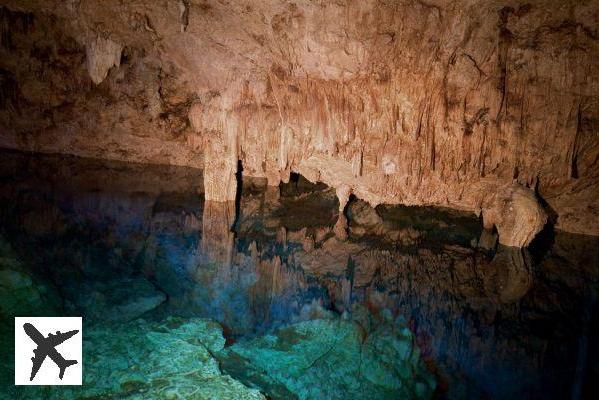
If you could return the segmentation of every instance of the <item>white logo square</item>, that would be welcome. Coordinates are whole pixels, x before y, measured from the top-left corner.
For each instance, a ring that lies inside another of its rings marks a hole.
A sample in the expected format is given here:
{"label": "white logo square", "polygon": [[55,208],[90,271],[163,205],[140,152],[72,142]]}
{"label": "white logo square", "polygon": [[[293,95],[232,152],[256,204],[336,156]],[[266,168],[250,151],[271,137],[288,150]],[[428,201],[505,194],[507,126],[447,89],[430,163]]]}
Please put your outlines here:
{"label": "white logo square", "polygon": [[15,317],[15,385],[82,385],[82,317]]}

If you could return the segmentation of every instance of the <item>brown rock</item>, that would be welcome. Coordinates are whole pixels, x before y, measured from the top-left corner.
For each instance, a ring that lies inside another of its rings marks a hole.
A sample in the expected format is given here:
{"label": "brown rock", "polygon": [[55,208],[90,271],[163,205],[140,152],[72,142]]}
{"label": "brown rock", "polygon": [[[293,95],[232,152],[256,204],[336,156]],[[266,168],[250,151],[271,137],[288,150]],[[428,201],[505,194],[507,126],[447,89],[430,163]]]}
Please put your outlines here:
{"label": "brown rock", "polygon": [[533,192],[517,184],[512,184],[501,187],[491,194],[487,204],[483,209],[483,223],[486,229],[496,227],[499,235],[499,242],[505,246],[523,247],[528,246],[537,233],[541,231],[547,221],[547,215],[536,199]]}

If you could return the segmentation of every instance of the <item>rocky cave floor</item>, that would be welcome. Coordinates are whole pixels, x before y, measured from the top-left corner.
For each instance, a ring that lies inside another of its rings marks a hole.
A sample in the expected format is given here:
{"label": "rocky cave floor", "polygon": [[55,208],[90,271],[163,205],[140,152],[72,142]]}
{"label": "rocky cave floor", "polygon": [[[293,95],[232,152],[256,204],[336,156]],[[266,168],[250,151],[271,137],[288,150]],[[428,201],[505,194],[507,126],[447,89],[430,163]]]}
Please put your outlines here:
{"label": "rocky cave floor", "polygon": [[311,184],[298,174],[276,189],[259,180],[243,180],[237,202],[217,203],[203,201],[201,170],[3,151],[0,172],[0,304],[2,337],[12,334],[12,316],[34,314],[84,316],[84,386],[60,388],[12,386],[12,349],[3,347],[1,379],[5,398],[88,399],[115,398],[218,399],[485,398],[561,398],[576,394],[586,398],[599,389],[599,347],[592,337],[599,337],[599,320],[596,307],[599,291],[599,238],[546,229],[527,250],[499,246],[495,233],[483,230],[479,219],[456,211],[419,207],[381,206],[374,209],[358,199],[351,199],[346,212],[349,223],[345,241],[336,231],[338,201],[333,188]]}

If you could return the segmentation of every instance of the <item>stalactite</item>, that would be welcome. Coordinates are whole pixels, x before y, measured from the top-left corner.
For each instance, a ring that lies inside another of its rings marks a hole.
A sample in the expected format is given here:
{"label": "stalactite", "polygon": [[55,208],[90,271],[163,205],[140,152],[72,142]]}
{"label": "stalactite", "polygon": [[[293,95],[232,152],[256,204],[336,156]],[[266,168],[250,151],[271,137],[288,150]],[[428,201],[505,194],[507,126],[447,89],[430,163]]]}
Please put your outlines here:
{"label": "stalactite", "polygon": [[121,58],[122,46],[108,38],[97,36],[86,45],[87,65],[87,69],[92,81],[96,84],[100,84],[106,77],[111,67],[119,67]]}
{"label": "stalactite", "polygon": [[179,5],[180,13],[180,17],[181,31],[183,34],[186,30],[188,26],[189,22],[189,1],[187,0],[180,0]]}

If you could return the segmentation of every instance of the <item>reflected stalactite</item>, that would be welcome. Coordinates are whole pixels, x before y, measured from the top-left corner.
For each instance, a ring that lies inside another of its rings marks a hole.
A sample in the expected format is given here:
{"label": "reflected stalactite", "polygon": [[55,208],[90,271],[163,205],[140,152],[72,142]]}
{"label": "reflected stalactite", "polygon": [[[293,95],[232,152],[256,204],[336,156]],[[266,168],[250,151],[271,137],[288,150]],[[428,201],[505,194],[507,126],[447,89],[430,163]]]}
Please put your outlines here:
{"label": "reflected stalactite", "polygon": [[280,196],[280,188],[277,186],[266,185],[265,197],[265,201],[268,202],[275,202],[279,200]]}
{"label": "reflected stalactite", "polygon": [[480,237],[477,243],[477,247],[486,250],[493,250],[496,248],[498,239],[497,233],[490,229],[482,229]]}
{"label": "reflected stalactite", "polygon": [[348,228],[348,224],[347,217],[341,213],[340,213],[336,222],[333,229],[334,232],[336,237],[341,240],[346,240],[348,236],[347,230]]}
{"label": "reflected stalactite", "polygon": [[184,214],[184,218],[183,227],[186,232],[195,232],[199,231],[202,226],[202,218],[199,217],[199,214],[194,213]]}
{"label": "reflected stalactite", "polygon": [[530,255],[526,249],[521,249],[513,247],[500,246],[497,252],[487,268],[484,278],[484,287],[488,295],[503,304],[515,303],[525,296],[533,284],[533,280]]}
{"label": "reflected stalactite", "polygon": [[218,263],[226,266],[230,266],[233,258],[234,240],[235,235],[232,229],[233,224],[235,220],[235,203],[231,201],[229,202],[220,202],[206,201],[204,205],[202,227],[203,227],[201,243],[202,254],[208,262]]}

